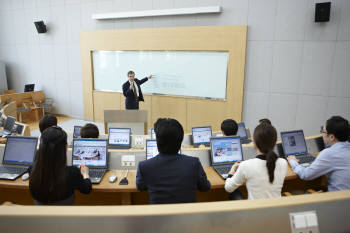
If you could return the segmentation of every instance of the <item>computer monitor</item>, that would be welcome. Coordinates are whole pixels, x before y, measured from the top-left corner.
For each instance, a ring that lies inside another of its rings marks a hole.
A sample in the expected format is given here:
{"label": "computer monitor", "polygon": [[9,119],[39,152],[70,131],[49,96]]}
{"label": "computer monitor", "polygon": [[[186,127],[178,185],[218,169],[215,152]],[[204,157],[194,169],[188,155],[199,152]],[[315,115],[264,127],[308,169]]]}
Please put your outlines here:
{"label": "computer monitor", "polygon": [[285,155],[287,156],[292,155],[306,154],[307,153],[307,149],[306,142],[304,136],[303,130],[294,130],[296,131],[281,132],[281,137],[283,150]]}
{"label": "computer monitor", "polygon": [[26,84],[24,88],[24,92],[30,92],[34,91],[35,84]]}
{"label": "computer monitor", "polygon": [[25,127],[24,125],[17,122],[14,124],[13,130],[12,130],[15,134],[19,135],[23,135]]}
{"label": "computer monitor", "polygon": [[16,120],[17,119],[11,116],[7,116],[6,120],[5,120],[3,128],[4,128],[4,131],[12,132],[12,130],[14,126]]}
{"label": "computer monitor", "polygon": [[236,136],[229,136],[227,137],[215,137],[211,138],[211,158],[212,166],[214,165],[227,164],[232,163],[243,160],[243,154],[241,144],[240,137]]}
{"label": "computer monitor", "polygon": [[211,126],[206,126],[204,127],[193,127],[192,130],[192,135],[193,143],[194,147],[197,147],[202,144],[203,145],[209,146],[210,144],[210,138],[212,137],[212,133]]}
{"label": "computer monitor", "polygon": [[156,136],[154,128],[152,128],[151,131],[151,139],[156,139]]}
{"label": "computer monitor", "polygon": [[81,164],[85,164],[90,167],[107,168],[107,140],[101,139],[73,139],[72,158],[72,162],[73,166],[78,166]]}
{"label": "computer monitor", "polygon": [[244,122],[239,123],[237,124],[238,126],[237,136],[238,136],[244,139],[248,138],[246,131],[245,125]]}
{"label": "computer monitor", "polygon": [[82,126],[74,126],[73,137],[74,138],[80,138],[80,133]]}
{"label": "computer monitor", "polygon": [[130,148],[131,146],[131,129],[129,128],[109,128],[108,142],[109,146],[110,146],[118,148]]}
{"label": "computer monitor", "polygon": [[[146,140],[146,159],[149,159],[154,157],[158,155],[159,153],[157,145],[157,141],[154,139],[150,139]],[[180,150],[179,149],[178,154],[181,154],[181,147]]]}
{"label": "computer monitor", "polygon": [[32,164],[35,156],[37,146],[38,138],[36,137],[13,136],[12,136],[8,136],[7,139],[6,145],[5,147],[3,159],[3,163],[10,164],[19,164],[28,165]]}

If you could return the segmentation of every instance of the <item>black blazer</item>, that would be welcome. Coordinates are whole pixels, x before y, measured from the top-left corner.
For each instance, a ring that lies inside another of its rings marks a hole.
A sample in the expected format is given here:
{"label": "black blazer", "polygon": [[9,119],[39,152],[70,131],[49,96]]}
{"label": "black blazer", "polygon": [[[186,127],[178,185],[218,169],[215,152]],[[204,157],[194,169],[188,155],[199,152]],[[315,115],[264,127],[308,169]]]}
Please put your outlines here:
{"label": "black blazer", "polygon": [[184,155],[176,155],[160,154],[153,158],[140,162],[137,170],[136,183],[138,190],[143,191],[148,190],[151,204],[182,203],[196,202],[196,190],[202,191],[206,191],[210,189],[211,185],[198,158]]}
{"label": "black blazer", "polygon": [[[128,81],[123,84],[123,94],[126,98],[125,102],[126,108],[127,109],[135,109],[136,103],[135,96],[134,92],[130,89],[130,82]],[[140,80],[139,81],[136,77],[134,80],[138,87],[139,92],[138,101],[144,101],[144,100],[141,88],[140,86],[147,81],[148,81],[148,79],[147,77]]]}

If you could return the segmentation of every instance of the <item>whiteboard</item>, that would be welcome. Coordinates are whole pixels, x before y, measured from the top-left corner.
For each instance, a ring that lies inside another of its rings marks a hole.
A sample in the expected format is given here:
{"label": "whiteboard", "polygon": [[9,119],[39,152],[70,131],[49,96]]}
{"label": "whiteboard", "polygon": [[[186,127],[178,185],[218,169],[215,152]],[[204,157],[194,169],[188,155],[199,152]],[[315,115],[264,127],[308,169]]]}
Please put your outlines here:
{"label": "whiteboard", "polygon": [[151,74],[155,77],[142,84],[142,92],[148,94],[160,94],[174,96],[182,96],[221,99],[226,99],[226,90],[228,58],[228,52],[208,51],[92,51],[93,64],[94,84],[94,90],[113,91],[122,92],[122,85],[128,80],[127,76],[127,72],[131,70],[135,72],[135,77],[141,79]]}

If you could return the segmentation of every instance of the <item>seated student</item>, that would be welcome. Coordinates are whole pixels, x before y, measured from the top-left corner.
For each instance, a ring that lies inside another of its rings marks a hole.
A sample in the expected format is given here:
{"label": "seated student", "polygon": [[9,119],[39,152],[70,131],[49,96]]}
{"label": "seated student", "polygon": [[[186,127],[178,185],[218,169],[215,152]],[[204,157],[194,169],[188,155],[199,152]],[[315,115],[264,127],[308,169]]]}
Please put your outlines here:
{"label": "seated student", "polygon": [[182,126],[177,120],[168,118],[159,118],[154,126],[159,154],[155,157],[148,160],[142,161],[139,164],[137,172],[136,181],[137,188],[141,191],[148,190],[151,204],[182,203],[196,202],[196,190],[203,191],[209,190],[211,186],[200,162],[198,158],[184,155],[178,153],[183,139],[184,133]]}
{"label": "seated student", "polygon": [[248,191],[248,199],[255,199],[277,197],[281,197],[281,191],[287,171],[287,167],[288,165],[286,160],[277,156],[273,150],[277,140],[277,134],[276,130],[272,125],[266,124],[260,124],[255,128],[253,137],[254,143],[259,155],[256,158],[247,160],[233,165],[229,174],[230,174],[225,183],[225,190],[228,192],[232,192],[245,183]]}
{"label": "seated student", "polygon": [[91,123],[87,123],[86,125],[81,128],[80,133],[81,138],[98,138],[99,136],[99,130],[97,126]]}
{"label": "seated student", "polygon": [[312,164],[306,168],[300,165],[299,164],[295,156],[288,156],[289,162],[294,172],[303,180],[311,180],[319,177],[325,174],[328,180],[328,191],[335,191],[339,190],[350,189],[350,143],[347,141],[350,134],[350,129],[349,122],[345,119],[339,116],[334,116],[328,119],[323,127],[322,134],[325,144],[330,146],[319,153],[319,154]]}
{"label": "seated student", "polygon": [[236,122],[237,121],[235,121],[231,119],[225,119],[221,124],[221,129],[223,136],[232,136],[236,135],[238,130],[238,126]]}
{"label": "seated student", "polygon": [[269,119],[265,118],[259,120],[259,124],[264,123],[270,124],[271,126],[271,121]]}
{"label": "seated student", "polygon": [[69,166],[66,165],[67,141],[67,135],[60,127],[54,126],[48,128],[42,132],[40,146],[34,162],[33,167],[30,172],[29,186],[30,192],[35,201],[36,204],[61,205],[74,204],[74,190],[77,189],[82,193],[89,194],[93,188],[89,176],[89,171],[87,166],[83,165],[79,167]]}
{"label": "seated student", "polygon": [[41,133],[46,129],[52,126],[57,126],[57,118],[55,116],[49,115],[44,115],[39,122],[39,126],[40,132]]}

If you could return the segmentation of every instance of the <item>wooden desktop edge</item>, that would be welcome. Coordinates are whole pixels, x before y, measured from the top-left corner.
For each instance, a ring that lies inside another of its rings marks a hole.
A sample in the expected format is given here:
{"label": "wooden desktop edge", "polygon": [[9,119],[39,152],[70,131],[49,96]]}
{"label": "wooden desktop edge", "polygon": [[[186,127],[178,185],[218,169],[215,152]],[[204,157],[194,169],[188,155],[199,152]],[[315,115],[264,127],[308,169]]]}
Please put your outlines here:
{"label": "wooden desktop edge", "polygon": [[[107,171],[100,184],[93,184],[93,191],[98,192],[138,192],[136,185],[136,170],[130,170],[128,175],[129,185],[119,185],[120,179],[124,177],[125,172],[126,168],[122,170],[111,170]],[[224,187],[225,181],[217,174],[213,168],[209,166],[210,167],[203,167],[211,184],[211,189],[218,189]],[[0,188],[9,188],[24,189],[28,189],[28,181],[22,181],[20,177],[15,180],[16,181],[0,180]],[[289,164],[288,166],[287,175],[286,173],[285,181],[297,179],[298,175],[294,173]],[[146,149],[111,149],[110,152],[144,152]],[[207,147],[203,148],[184,147],[183,150],[196,151],[209,150],[211,149]],[[113,173],[117,173],[118,179],[115,183],[109,183],[108,180],[109,176]],[[314,136],[306,137],[306,141],[315,138],[320,137],[320,135],[316,135]],[[243,147],[253,147],[253,144],[244,144]],[[2,144],[0,144],[0,147],[5,146]],[[71,151],[71,148],[67,149]]]}
{"label": "wooden desktop edge", "polygon": [[307,204],[312,204],[348,200],[350,199],[350,190],[346,190],[344,191],[330,192],[312,195],[302,195],[267,199],[231,201],[210,202],[200,203],[181,204],[149,205],[117,206],[22,206],[18,205],[10,206],[0,206],[0,217],[26,217],[30,218],[37,217],[49,218],[54,217],[116,217],[120,216],[124,217],[131,216],[149,216],[172,215],[184,215],[207,213],[214,213],[249,210],[273,208],[291,206],[301,206]]}

